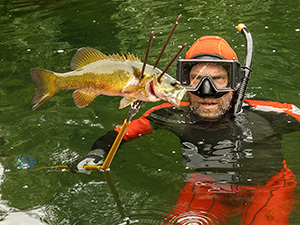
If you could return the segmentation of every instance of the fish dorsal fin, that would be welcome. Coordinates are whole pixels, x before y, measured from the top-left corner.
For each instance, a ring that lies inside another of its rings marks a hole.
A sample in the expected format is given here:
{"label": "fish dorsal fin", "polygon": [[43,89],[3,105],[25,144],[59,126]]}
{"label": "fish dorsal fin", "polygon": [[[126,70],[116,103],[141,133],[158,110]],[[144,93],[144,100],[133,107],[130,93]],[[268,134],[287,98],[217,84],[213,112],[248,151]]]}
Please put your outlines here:
{"label": "fish dorsal fin", "polygon": [[129,53],[128,54],[127,52],[126,57],[128,61],[137,62],[141,62],[141,60],[133,54]]}
{"label": "fish dorsal fin", "polygon": [[86,106],[94,100],[98,95],[93,93],[81,90],[77,90],[73,92],[73,97],[74,101],[77,106],[77,107],[81,108]]}
{"label": "fish dorsal fin", "polygon": [[109,57],[98,50],[88,47],[84,47],[79,49],[78,50],[73,57],[70,64],[70,67],[74,70],[78,69],[93,62],[101,60],[109,59]]}
{"label": "fish dorsal fin", "polygon": [[138,100],[134,98],[123,97],[120,102],[119,109],[120,109],[124,108],[128,106],[132,103]]}
{"label": "fish dorsal fin", "polygon": [[124,61],[122,62],[126,61],[137,62],[141,62],[141,60],[137,57],[134,55],[130,53],[122,54],[121,55],[117,53],[118,54],[113,54],[108,56],[110,59],[118,61]]}

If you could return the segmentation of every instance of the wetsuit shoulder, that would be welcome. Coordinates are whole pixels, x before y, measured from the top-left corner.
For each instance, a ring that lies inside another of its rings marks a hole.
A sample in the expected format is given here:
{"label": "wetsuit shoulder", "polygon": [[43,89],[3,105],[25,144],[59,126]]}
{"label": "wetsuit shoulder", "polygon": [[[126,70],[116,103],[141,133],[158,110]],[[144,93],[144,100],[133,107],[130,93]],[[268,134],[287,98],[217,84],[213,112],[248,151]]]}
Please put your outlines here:
{"label": "wetsuit shoulder", "polygon": [[[165,121],[168,117],[172,115],[171,111],[175,108],[172,104],[168,103],[164,103],[162,104],[154,107],[145,112],[140,118],[134,120],[130,123],[124,136],[123,139],[127,141],[130,141],[141,136],[151,133],[154,130],[158,128],[161,121]],[[185,106],[189,104],[190,103],[183,102],[182,101],[181,106]],[[115,129],[116,132],[119,132],[121,128],[121,126],[120,126]]]}
{"label": "wetsuit shoulder", "polygon": [[170,124],[171,125],[185,123],[186,119],[187,107],[190,104],[187,102],[181,102],[180,107],[179,109],[169,103],[165,103],[161,105],[155,107],[147,111],[144,115],[150,122],[153,129],[161,129],[165,128],[169,129]]}
{"label": "wetsuit shoulder", "polygon": [[298,131],[300,130],[300,109],[296,106],[294,104],[284,103],[273,101],[267,100],[245,99],[244,100],[244,104],[245,102],[244,108],[247,109],[247,108],[256,112],[261,115],[270,122],[273,126],[274,127],[280,130],[280,132],[287,133],[287,132]]}
{"label": "wetsuit shoulder", "polygon": [[285,113],[290,115],[296,119],[300,122],[300,110],[296,105],[288,103],[283,103],[274,101],[266,100],[258,100],[250,99],[246,99],[243,101],[249,105],[249,106],[254,107],[259,110],[266,111],[272,111],[280,113]]}
{"label": "wetsuit shoulder", "polygon": [[[174,105],[173,105],[170,103],[164,103],[158,106],[156,106],[150,109],[143,114],[143,116],[147,117],[148,116],[153,112],[157,111],[158,110],[171,108],[175,108]],[[180,107],[185,107],[189,105],[189,102],[181,102],[180,105]]]}

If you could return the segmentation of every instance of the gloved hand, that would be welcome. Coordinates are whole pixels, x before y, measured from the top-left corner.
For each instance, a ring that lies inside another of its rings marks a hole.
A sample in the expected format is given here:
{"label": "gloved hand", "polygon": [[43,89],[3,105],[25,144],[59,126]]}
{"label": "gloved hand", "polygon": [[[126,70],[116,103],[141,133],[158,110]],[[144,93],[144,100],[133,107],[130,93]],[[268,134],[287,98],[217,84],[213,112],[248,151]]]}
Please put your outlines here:
{"label": "gloved hand", "polygon": [[104,150],[100,149],[96,149],[91,151],[87,154],[87,155],[76,160],[69,165],[71,172],[77,173],[81,173],[90,174],[91,172],[91,170],[87,170],[83,167],[86,165],[90,165],[95,166],[102,165],[106,156],[106,154]]}

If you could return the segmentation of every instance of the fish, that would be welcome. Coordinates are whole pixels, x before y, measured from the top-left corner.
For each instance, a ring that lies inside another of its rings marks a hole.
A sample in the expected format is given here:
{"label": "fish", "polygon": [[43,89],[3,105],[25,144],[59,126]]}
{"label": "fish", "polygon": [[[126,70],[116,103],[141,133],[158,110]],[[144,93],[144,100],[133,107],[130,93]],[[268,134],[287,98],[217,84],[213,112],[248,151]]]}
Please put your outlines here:
{"label": "fish", "polygon": [[180,103],[186,91],[184,87],[174,78],[170,75],[166,73],[160,78],[161,70],[150,65],[146,64],[143,77],[140,80],[140,75],[144,64],[133,54],[117,54],[107,55],[96,49],[88,47],[78,49],[71,61],[70,66],[72,71],[64,73],[57,73],[52,71],[36,68],[30,69],[31,77],[37,89],[32,101],[33,106],[32,109],[34,110],[40,107],[58,92],[67,89],[75,89],[72,96],[77,107],[82,108],[88,105],[99,95],[116,96],[122,96],[119,107],[121,109],[138,100],[150,102],[165,101],[169,102],[179,109]]}

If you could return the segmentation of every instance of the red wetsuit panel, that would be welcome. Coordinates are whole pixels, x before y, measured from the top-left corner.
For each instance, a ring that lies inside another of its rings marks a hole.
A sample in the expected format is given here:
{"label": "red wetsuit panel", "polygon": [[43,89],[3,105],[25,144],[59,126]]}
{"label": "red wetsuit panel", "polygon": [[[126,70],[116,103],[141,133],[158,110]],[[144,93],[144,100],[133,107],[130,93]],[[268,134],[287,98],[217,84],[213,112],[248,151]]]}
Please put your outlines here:
{"label": "red wetsuit panel", "polygon": [[[251,225],[267,224],[282,225],[289,224],[289,216],[293,208],[294,204],[294,190],[296,186],[295,176],[290,169],[286,168],[286,163],[284,159],[283,164],[283,168],[271,178],[265,186],[261,186],[255,187],[251,192],[251,198],[247,206],[243,211],[241,224],[253,224]],[[252,188],[244,186],[242,190],[249,190]]]}
{"label": "red wetsuit panel", "polygon": [[191,174],[189,179],[181,192],[174,209],[166,217],[162,224],[183,224],[194,221],[206,221],[210,224],[226,224],[230,218],[241,214],[241,224],[277,224],[283,225],[289,223],[289,216],[293,208],[294,202],[294,190],[296,186],[295,176],[290,169],[286,168],[286,164],[283,160],[283,168],[271,178],[269,180],[265,186],[242,186],[227,184],[222,184],[218,183],[209,175],[198,173]]}

